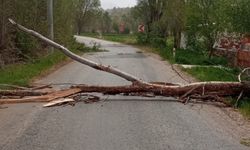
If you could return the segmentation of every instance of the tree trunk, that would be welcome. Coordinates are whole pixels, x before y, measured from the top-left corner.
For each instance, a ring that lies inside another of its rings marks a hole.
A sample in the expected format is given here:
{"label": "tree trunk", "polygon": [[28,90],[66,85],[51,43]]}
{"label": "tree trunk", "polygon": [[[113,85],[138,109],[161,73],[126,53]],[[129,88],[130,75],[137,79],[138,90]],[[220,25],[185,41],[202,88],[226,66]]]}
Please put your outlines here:
{"label": "tree trunk", "polygon": [[78,20],[77,25],[77,35],[81,35],[82,29],[82,25],[80,20]]}
{"label": "tree trunk", "polygon": [[[111,95],[124,94],[128,95],[132,94],[136,94],[137,96],[142,95],[143,97],[143,93],[151,93],[155,96],[176,97],[180,97],[180,100],[190,97],[200,99],[206,99],[213,98],[217,96],[223,97],[228,96],[235,96],[239,95],[243,91],[250,91],[250,86],[242,83],[236,82],[202,82],[200,83],[196,83],[183,86],[173,85],[163,85],[159,84],[143,85],[118,86],[96,86],[80,85],[73,87],[70,89],[54,92],[44,95],[31,97],[19,99],[0,99],[0,104],[26,103],[35,102],[49,102],[61,98],[65,98],[69,96],[74,95],[78,93],[97,93],[95,92]],[[250,93],[246,93],[249,97]],[[220,98],[216,100],[220,102]],[[18,92],[19,94],[22,92]]]}
{"label": "tree trunk", "polygon": [[209,39],[208,50],[209,48],[209,59],[211,59],[214,53],[214,49],[213,45],[214,43],[212,39]]}
{"label": "tree trunk", "polygon": [[177,29],[175,30],[174,31],[174,48],[179,49],[181,44],[181,32]]}
{"label": "tree trunk", "polygon": [[[232,96],[239,95],[243,89],[245,91],[250,91],[250,86],[248,86],[242,83],[236,82],[202,82],[198,83],[195,83],[182,86],[176,85],[163,85],[157,84],[145,85],[141,85],[119,86],[110,87],[104,86],[91,86],[83,85],[75,86],[76,88],[80,88],[83,93],[97,92],[105,94],[114,95],[123,93],[127,94],[132,93],[153,93],[154,95],[172,97],[179,97],[184,95],[189,92],[188,96],[189,95],[199,94],[200,95],[207,95],[228,96]],[[250,95],[250,92],[246,94]]]}
{"label": "tree trunk", "polygon": [[0,27],[0,47],[3,46],[4,42],[5,27],[5,15],[4,4],[4,0],[1,0],[1,11],[0,9],[2,16],[1,14]]}

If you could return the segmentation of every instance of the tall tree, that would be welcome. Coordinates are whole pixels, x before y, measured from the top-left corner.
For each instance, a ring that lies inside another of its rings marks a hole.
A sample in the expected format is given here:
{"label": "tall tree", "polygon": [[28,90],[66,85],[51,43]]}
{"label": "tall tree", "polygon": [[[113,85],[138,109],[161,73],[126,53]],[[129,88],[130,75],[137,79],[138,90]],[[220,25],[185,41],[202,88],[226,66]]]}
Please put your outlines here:
{"label": "tall tree", "polygon": [[228,11],[227,11],[230,19],[231,25],[232,23],[233,30],[242,33],[250,33],[250,18],[249,20],[250,12],[250,0],[230,0],[230,5],[227,5]]}
{"label": "tall tree", "polygon": [[223,14],[226,12],[222,12],[224,5],[223,0],[211,1],[213,0],[190,0],[189,2],[188,0],[187,25],[187,31],[189,36],[188,39],[190,40],[194,40],[195,44],[196,43],[200,40],[197,39],[201,39],[202,43],[206,46],[202,48],[204,48],[209,51],[209,56],[211,57],[213,53],[213,46],[219,32],[224,32],[226,25],[227,24],[223,21],[227,18],[221,14]]}
{"label": "tall tree", "polygon": [[74,6],[75,4],[76,12],[76,23],[77,33],[78,35],[82,33],[82,29],[86,18],[86,16],[89,12],[97,9],[100,5],[100,1],[98,0],[76,0]]}
{"label": "tall tree", "polygon": [[[8,18],[12,18],[24,25],[38,31],[44,35],[48,35],[47,7],[47,0],[0,0],[0,59],[0,63],[3,64],[14,63],[20,61],[26,61],[27,59],[34,58],[41,55],[38,49],[43,49],[47,47],[33,38],[32,38],[23,33],[16,30],[11,27],[8,22]],[[54,0],[54,6],[55,12],[54,16],[55,20],[55,40],[61,43],[68,44],[71,39],[72,41],[72,31],[74,26],[74,13],[73,15],[75,9],[73,1],[63,0]]]}
{"label": "tall tree", "polygon": [[112,21],[110,16],[108,12],[103,12],[102,15],[102,20],[101,18],[102,22],[102,32],[107,33],[111,32],[110,31]]}
{"label": "tall tree", "polygon": [[161,17],[161,22],[163,22],[162,28],[165,28],[165,32],[168,31],[172,32],[173,33],[174,41],[174,47],[176,48],[180,48],[181,36],[181,34],[185,27],[185,23],[186,15],[185,17],[186,8],[186,4],[185,0],[167,0],[169,1],[165,1],[165,9],[163,15],[162,19]]}
{"label": "tall tree", "polygon": [[164,6],[164,0],[138,0],[138,5],[137,3],[136,10],[134,12],[136,16],[138,16],[143,23],[146,24],[148,33],[149,32],[151,32],[154,25],[156,23],[160,20],[163,14]]}

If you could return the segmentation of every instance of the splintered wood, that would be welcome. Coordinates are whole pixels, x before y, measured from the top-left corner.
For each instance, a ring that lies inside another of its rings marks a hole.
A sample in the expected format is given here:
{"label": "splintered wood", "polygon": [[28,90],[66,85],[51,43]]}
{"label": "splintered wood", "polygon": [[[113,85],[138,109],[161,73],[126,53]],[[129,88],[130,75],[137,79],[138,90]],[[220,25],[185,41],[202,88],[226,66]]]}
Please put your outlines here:
{"label": "splintered wood", "polygon": [[[45,95],[37,96],[28,96],[23,98],[13,99],[9,98],[5,99],[0,99],[0,104],[7,104],[22,103],[39,102],[50,102],[57,99],[68,97],[70,96],[78,93],[81,92],[81,89],[77,88],[74,88],[70,89],[64,90],[52,92]],[[20,94],[23,91],[19,91]]]}

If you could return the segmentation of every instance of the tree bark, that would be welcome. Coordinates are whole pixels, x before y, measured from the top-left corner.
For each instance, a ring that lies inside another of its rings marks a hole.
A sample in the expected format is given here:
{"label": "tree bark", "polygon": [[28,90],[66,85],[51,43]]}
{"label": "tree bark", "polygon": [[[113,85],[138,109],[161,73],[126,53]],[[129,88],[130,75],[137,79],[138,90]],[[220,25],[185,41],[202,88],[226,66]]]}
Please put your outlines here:
{"label": "tree bark", "polygon": [[4,41],[5,27],[5,19],[4,4],[4,0],[1,0],[1,11],[0,9],[2,16],[1,14],[0,28],[0,49],[2,45],[3,47]]}
{"label": "tree bark", "polygon": [[[106,95],[111,95],[124,94],[128,95],[132,94],[143,95],[143,93],[151,93],[155,96],[175,97],[179,97],[180,99],[184,99],[188,97],[195,98],[200,98],[204,97],[206,99],[213,97],[218,97],[235,96],[239,95],[243,91],[250,91],[250,86],[239,82],[201,82],[199,83],[195,83],[182,86],[174,85],[150,84],[152,85],[141,85],[119,86],[96,86],[80,85],[72,87],[70,89],[59,91],[53,92],[46,95],[36,96],[26,98],[16,99],[0,99],[0,104],[28,103],[33,102],[48,102],[80,93],[102,93]],[[246,92],[246,96],[250,96],[250,92]],[[24,95],[27,93],[23,93]],[[15,93],[12,94],[15,95]]]}
{"label": "tree bark", "polygon": [[163,85],[157,84],[145,85],[141,85],[119,86],[110,87],[104,86],[92,86],[82,85],[76,86],[76,88],[80,88],[83,93],[97,92],[105,94],[114,95],[124,93],[122,94],[137,93],[148,93],[146,92],[154,93],[154,95],[161,96],[174,97],[178,97],[182,96],[191,90],[192,90],[188,95],[198,94],[203,95],[205,94],[208,95],[228,96],[232,96],[239,95],[243,89],[245,91],[250,91],[250,87],[245,85],[245,84],[237,82],[197,82],[199,83],[195,83],[182,86],[174,85]]}
{"label": "tree bark", "polygon": [[81,35],[82,29],[82,24],[80,20],[78,20],[77,23],[77,35]]}
{"label": "tree bark", "polygon": [[181,32],[177,29],[175,29],[174,32],[174,46],[177,50],[178,49],[180,48],[181,40]]}
{"label": "tree bark", "polygon": [[209,59],[211,59],[214,53],[214,49],[213,44],[214,46],[214,41],[212,37],[209,37],[208,39],[208,43],[209,55]]}

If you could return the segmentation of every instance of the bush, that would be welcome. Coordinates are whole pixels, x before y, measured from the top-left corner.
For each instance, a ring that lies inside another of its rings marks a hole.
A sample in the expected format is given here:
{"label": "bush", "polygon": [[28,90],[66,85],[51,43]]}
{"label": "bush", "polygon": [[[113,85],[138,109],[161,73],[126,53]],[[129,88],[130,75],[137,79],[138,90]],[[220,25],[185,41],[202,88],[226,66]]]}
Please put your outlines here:
{"label": "bush", "polygon": [[217,56],[213,57],[210,59],[209,60],[210,65],[211,63],[215,65],[221,65],[226,66],[228,64],[228,60],[226,58],[222,57],[215,57]]}
{"label": "bush", "polygon": [[215,57],[209,58],[206,54],[200,53],[196,51],[179,49],[176,52],[176,57],[175,59],[176,63],[180,64],[195,65],[219,65],[226,66],[227,64],[228,63],[226,58],[220,57]]}
{"label": "bush", "polygon": [[140,44],[150,44],[152,47],[157,48],[165,48],[167,46],[167,42],[165,38],[163,38],[156,36],[152,35],[148,35],[144,33],[138,33],[137,36],[137,43]]}
{"label": "bush", "polygon": [[139,33],[138,32],[137,37],[136,39],[138,44],[147,44],[149,40],[148,41],[148,36],[144,33]]}
{"label": "bush", "polygon": [[126,27],[123,33],[124,34],[129,34],[130,33],[130,29]]}
{"label": "bush", "polygon": [[22,32],[17,32],[16,41],[16,46],[20,51],[22,53],[26,55],[29,54],[27,55],[31,55],[38,46],[36,46],[40,44],[36,42],[36,40],[30,36]]}
{"label": "bush", "polygon": [[160,52],[159,53],[163,58],[168,60],[169,62],[174,63],[175,63],[175,61],[173,57],[173,53],[172,48],[167,46],[168,47],[163,49],[161,48],[156,49]]}
{"label": "bush", "polygon": [[156,48],[164,48],[168,45],[166,45],[166,41],[165,38],[153,37],[154,38],[150,38],[150,45],[151,45]]}
{"label": "bush", "polygon": [[237,75],[240,73],[236,70],[238,69],[225,69],[221,68],[207,67],[194,67],[190,69],[183,69],[187,72],[195,77],[201,81],[238,81]]}

